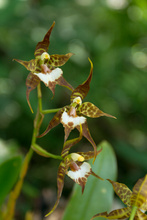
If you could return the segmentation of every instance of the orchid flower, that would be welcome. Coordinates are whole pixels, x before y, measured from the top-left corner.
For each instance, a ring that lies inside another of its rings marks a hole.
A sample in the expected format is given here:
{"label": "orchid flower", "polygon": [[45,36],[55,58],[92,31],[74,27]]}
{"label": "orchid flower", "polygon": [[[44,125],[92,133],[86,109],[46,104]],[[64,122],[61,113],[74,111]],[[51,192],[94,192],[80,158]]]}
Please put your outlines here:
{"label": "orchid flower", "polygon": [[[113,180],[108,179],[108,180],[112,185],[116,193],[120,198],[125,205],[127,205],[127,207],[120,209],[115,210],[109,213],[109,214],[106,212],[100,213],[92,217],[93,220],[96,217],[103,217],[107,219],[124,219],[129,217],[130,215],[130,219],[141,220],[147,220],[147,215],[143,212],[147,211],[147,175],[144,175],[146,176],[138,180],[134,187],[132,191],[124,184],[112,181]],[[135,210],[133,218],[131,218],[132,212],[134,210]]]}
{"label": "orchid flower", "polygon": [[47,53],[50,42],[49,40],[50,36],[50,35],[55,24],[55,22],[54,21],[51,27],[46,34],[43,40],[37,44],[34,55],[35,55],[35,59],[33,59],[29,61],[25,61],[17,59],[13,59],[23,65],[26,69],[30,71],[30,72],[26,80],[27,93],[26,91],[26,93],[27,101],[32,112],[33,112],[32,108],[29,101],[29,96],[30,92],[36,88],[40,81],[42,81],[52,92],[54,96],[55,90],[56,83],[57,84],[66,87],[72,91],[73,91],[73,87],[63,78],[63,70],[57,67],[64,65],[73,54],[69,53],[64,55],[60,55],[54,54],[56,55],[50,55]]}
{"label": "orchid flower", "polygon": [[[63,158],[63,160],[60,164],[58,169],[57,180],[57,186],[58,190],[56,203],[52,209],[46,216],[50,215],[56,208],[59,202],[62,192],[64,184],[64,181],[65,175],[69,176],[71,179],[82,187],[82,193],[84,192],[86,181],[87,183],[87,178],[91,175],[92,175],[102,180],[104,180],[92,171],[91,166],[88,162],[85,162],[85,160],[88,160],[94,157],[94,152],[90,151],[85,153],[86,152],[73,153],[69,154]],[[100,153],[102,149],[99,149],[101,150],[97,151],[97,155]]]}
{"label": "orchid flower", "polygon": [[83,100],[86,96],[90,88],[90,83],[92,78],[93,70],[93,65],[90,59],[89,59],[91,66],[90,73],[86,81],[80,85],[75,89],[73,91],[70,98],[71,100],[71,104],[64,107],[59,110],[52,119],[49,124],[46,130],[40,135],[37,137],[41,137],[47,134],[49,131],[60,123],[62,123],[64,128],[65,134],[64,141],[65,143],[71,131],[76,127],[79,131],[80,129],[80,125],[82,125],[82,134],[93,146],[95,154],[95,159],[96,157],[96,145],[90,134],[87,123],[87,120],[85,116],[93,118],[96,118],[101,116],[105,116],[115,118],[115,117],[106,113],[105,113],[93,104],[89,102],[86,102],[82,103]]}

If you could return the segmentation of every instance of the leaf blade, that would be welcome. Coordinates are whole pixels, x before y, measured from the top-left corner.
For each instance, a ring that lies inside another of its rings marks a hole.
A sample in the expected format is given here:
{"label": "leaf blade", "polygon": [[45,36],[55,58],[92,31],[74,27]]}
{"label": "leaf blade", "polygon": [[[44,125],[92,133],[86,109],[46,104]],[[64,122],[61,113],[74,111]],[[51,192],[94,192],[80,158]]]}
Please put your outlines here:
{"label": "leaf blade", "polygon": [[0,180],[3,180],[1,181],[0,182],[0,204],[2,204],[6,196],[12,188],[18,177],[18,176],[20,169],[22,160],[21,156],[14,156],[12,157],[0,164]]}

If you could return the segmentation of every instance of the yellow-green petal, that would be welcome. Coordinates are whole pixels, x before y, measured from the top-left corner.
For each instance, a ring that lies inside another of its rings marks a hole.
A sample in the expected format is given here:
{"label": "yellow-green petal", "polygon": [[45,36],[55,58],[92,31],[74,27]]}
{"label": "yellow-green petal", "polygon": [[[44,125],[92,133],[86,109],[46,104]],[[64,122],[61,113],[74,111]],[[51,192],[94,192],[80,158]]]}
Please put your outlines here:
{"label": "yellow-green petal", "polygon": [[79,109],[79,113],[84,115],[88,117],[95,118],[102,117],[100,116],[105,116],[115,118],[117,118],[109,114],[105,113],[102,111],[92,103],[88,102],[84,102],[79,108],[78,111]]}
{"label": "yellow-green petal", "polygon": [[132,207],[133,206],[135,206],[142,209],[143,208],[141,207],[146,208],[147,198],[147,175],[144,175],[146,176],[138,180],[134,187],[133,186],[133,190],[132,195],[130,199]]}
{"label": "yellow-green petal", "polygon": [[125,207],[127,208],[118,209],[113,211],[108,214],[107,212],[100,213],[95,215],[96,216],[93,216],[91,220],[97,217],[103,217],[107,219],[125,219],[129,217],[131,212],[131,208],[129,207]]}
{"label": "yellow-green petal", "polygon": [[118,195],[124,204],[129,205],[130,205],[130,200],[132,193],[132,191],[124,184],[110,180],[111,179],[107,179],[112,185],[116,194]]}
{"label": "yellow-green petal", "polygon": [[49,58],[46,62],[46,64],[51,66],[54,67],[58,67],[64,65],[73,54],[74,53],[68,53],[64,55],[53,54],[55,55],[50,55],[50,60]]}

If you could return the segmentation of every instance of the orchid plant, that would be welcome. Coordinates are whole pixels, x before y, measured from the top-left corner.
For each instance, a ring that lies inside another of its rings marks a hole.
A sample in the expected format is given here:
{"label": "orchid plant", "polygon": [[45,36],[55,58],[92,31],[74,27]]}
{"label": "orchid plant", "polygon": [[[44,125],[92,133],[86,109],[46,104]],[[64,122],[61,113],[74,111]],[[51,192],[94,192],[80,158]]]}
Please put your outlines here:
{"label": "orchid plant", "polygon": [[[31,145],[22,165],[18,181],[9,196],[7,207],[4,211],[3,216],[3,220],[9,220],[13,219],[16,202],[21,190],[24,179],[28,169],[29,163],[32,157],[34,151],[44,157],[52,158],[60,160],[57,177],[57,186],[58,190],[57,195],[57,199],[53,208],[46,216],[50,215],[56,208],[59,202],[63,190],[65,174],[69,177],[82,188],[82,192],[83,194],[88,176],[92,175],[100,180],[104,180],[99,175],[93,172],[90,164],[84,161],[94,157],[93,164],[97,156],[103,149],[97,150],[96,145],[90,133],[87,122],[87,117],[96,118],[103,116],[111,117],[115,119],[115,117],[102,111],[91,102],[82,102],[89,92],[91,80],[93,75],[93,62],[88,58],[91,66],[89,75],[87,79],[75,89],[64,78],[62,69],[60,67],[64,65],[73,54],[74,53],[68,53],[64,55],[57,55],[59,54],[50,55],[48,52],[50,42],[49,38],[56,22],[53,23],[42,41],[37,44],[34,52],[35,58],[29,61],[25,61],[17,59],[13,59],[22,65],[30,72],[26,80],[26,98],[30,109],[33,114],[33,110],[29,100],[30,92],[36,88],[37,88],[38,102],[38,106],[36,116],[34,120],[34,126]],[[127,217],[131,214],[132,207],[135,207],[135,219],[147,219],[145,214],[143,214],[140,209],[147,210],[147,193],[146,195],[147,187],[147,176],[137,182],[132,192],[123,184],[118,183],[108,179],[108,180],[112,185],[115,191],[120,197],[122,200],[128,207],[120,210],[116,210],[107,215],[107,212],[95,215],[92,219],[96,217],[104,217],[110,219]],[[41,81],[51,90],[54,98],[56,84],[65,87],[71,91],[70,104],[62,107],[59,109],[51,109],[43,110],[42,105]],[[63,147],[60,155],[51,154],[37,144],[37,139],[42,137],[59,124],[60,123],[63,125],[65,134],[64,139]],[[74,152],[70,153],[71,148],[75,145],[80,142],[83,136],[89,141],[93,148],[93,151],[83,152]],[[45,114],[54,113],[56,113],[45,130],[41,135],[39,131]],[[71,131],[76,128],[79,132],[79,136],[73,139],[68,139]]]}

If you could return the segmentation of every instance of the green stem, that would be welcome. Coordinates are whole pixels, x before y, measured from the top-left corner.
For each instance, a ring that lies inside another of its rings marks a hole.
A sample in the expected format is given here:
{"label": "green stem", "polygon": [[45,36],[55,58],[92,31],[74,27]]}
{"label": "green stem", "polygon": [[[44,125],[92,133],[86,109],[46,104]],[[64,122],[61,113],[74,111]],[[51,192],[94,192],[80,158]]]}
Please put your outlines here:
{"label": "green stem", "polygon": [[42,110],[41,113],[43,114],[47,114],[56,112],[60,110],[62,108],[56,108],[58,109],[54,109]]}
{"label": "green stem", "polygon": [[137,207],[135,206],[133,206],[132,209],[131,214],[129,220],[133,220],[135,218],[136,210],[137,212]]}
{"label": "green stem", "polygon": [[33,144],[32,147],[34,151],[38,153],[38,154],[42,156],[56,159],[60,160],[64,160],[63,159],[61,156],[52,154],[48,152],[42,148],[37,144]]}
{"label": "green stem", "polygon": [[3,215],[3,219],[6,220],[11,220],[13,218],[16,204],[16,201],[19,196],[21,189],[23,184],[24,178],[26,175],[28,168],[29,163],[33,154],[33,150],[30,148],[25,158],[24,159],[21,169],[18,182],[16,184],[13,190],[14,191],[11,191],[7,205],[7,210]]}
{"label": "green stem", "polygon": [[40,82],[38,86],[37,85],[38,99],[38,107],[36,116],[34,122],[34,127],[32,137],[31,146],[29,150],[24,159],[21,169],[18,182],[16,184],[14,188],[10,193],[9,200],[8,200],[6,212],[3,213],[3,220],[11,220],[13,219],[16,203],[16,201],[20,194],[24,180],[25,177],[28,169],[29,163],[32,157],[33,153],[34,150],[41,155],[46,157],[50,157],[56,159],[62,160],[64,159],[60,156],[49,153],[45,150],[40,147],[40,146],[36,144],[36,140],[39,133],[39,131],[44,115],[49,113],[56,112],[61,109],[43,110],[42,109],[42,96]]}
{"label": "green stem", "polygon": [[[25,177],[28,169],[29,163],[32,157],[33,153],[33,150],[30,146],[30,148],[24,159],[20,172],[19,179],[14,188],[10,193],[9,199],[7,204],[7,208],[6,212],[3,213],[3,220],[12,220],[12,217],[13,219],[16,203],[16,201],[20,194],[24,180]],[[39,83],[37,90],[38,88],[38,108],[35,120],[34,121],[34,128],[32,137],[31,146],[36,143],[36,139],[39,132],[39,130],[42,120],[43,117],[41,113],[40,113],[42,110],[42,105],[41,90],[40,85]]]}

